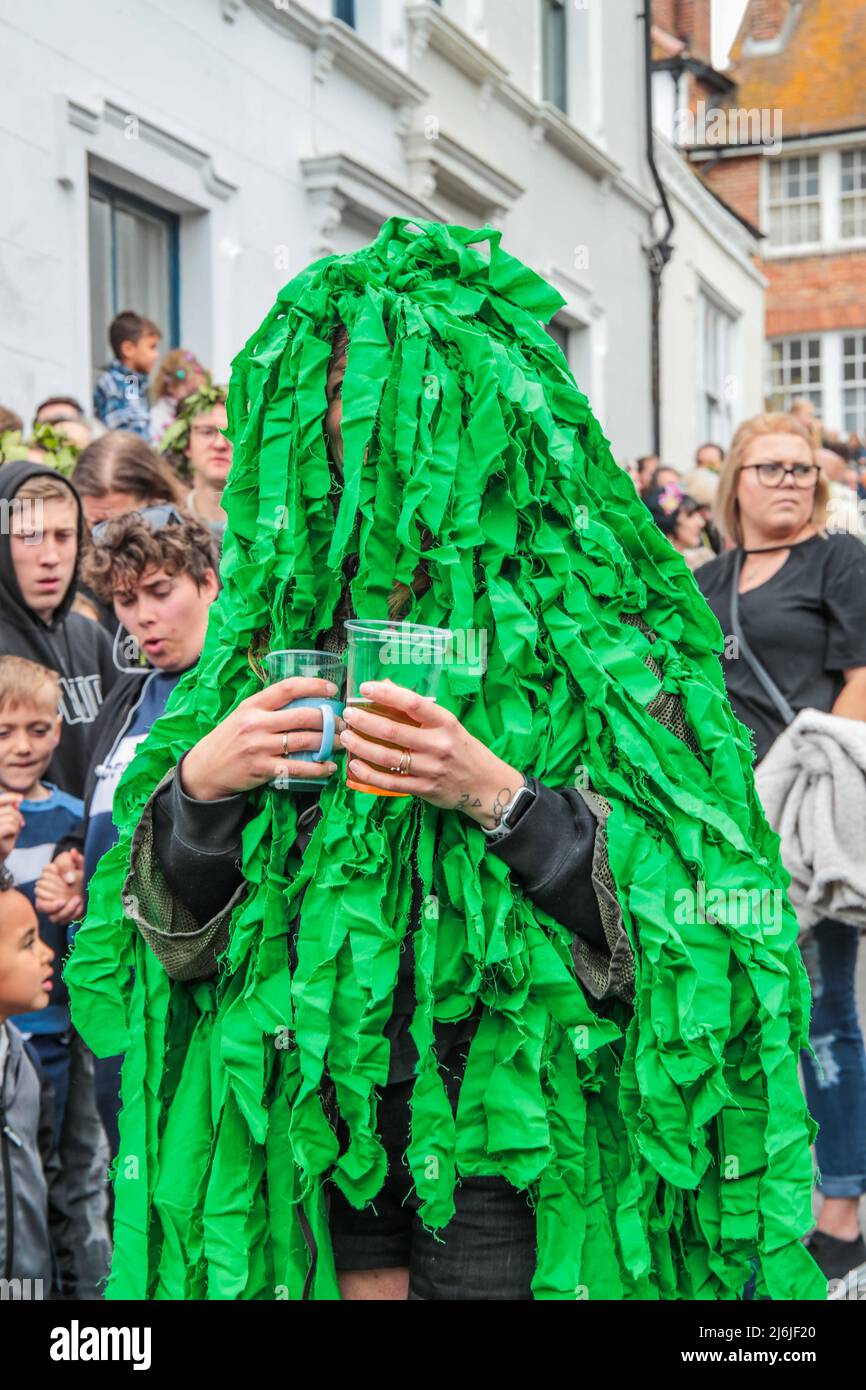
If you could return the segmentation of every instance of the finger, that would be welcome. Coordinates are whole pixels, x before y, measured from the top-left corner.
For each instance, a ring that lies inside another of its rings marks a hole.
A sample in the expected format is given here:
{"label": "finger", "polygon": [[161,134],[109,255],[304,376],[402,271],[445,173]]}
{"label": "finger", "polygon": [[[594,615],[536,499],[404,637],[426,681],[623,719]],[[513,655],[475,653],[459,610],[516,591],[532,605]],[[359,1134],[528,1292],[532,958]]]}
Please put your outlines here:
{"label": "finger", "polygon": [[337,686],[332,682],[316,677],[292,677],[266,687],[247,699],[246,703],[252,707],[267,710],[275,710],[293,700],[303,698],[334,698],[338,692]]}
{"label": "finger", "polygon": [[24,798],[22,794],[6,792],[7,793],[0,793],[0,806],[11,806],[18,807]]}
{"label": "finger", "polygon": [[[408,742],[397,748],[382,745],[361,736],[353,730],[346,730],[341,740],[349,755],[361,759],[367,763],[388,769],[395,768],[403,761],[404,766],[410,761],[413,775],[428,777],[434,774],[436,769],[433,760],[410,748]],[[403,757],[404,748],[411,753],[411,760]]]}
{"label": "finger", "polygon": [[347,770],[354,780],[378,787],[383,790],[393,791],[401,794],[422,795],[422,783],[420,779],[406,775],[391,774],[369,764],[360,759],[350,757]]}
{"label": "finger", "polygon": [[47,895],[42,895],[37,892],[34,896],[36,904],[39,910],[44,912],[49,915],[57,910],[62,906],[64,899],[53,894]]}
{"label": "finger", "polygon": [[57,881],[50,880],[43,883],[38,884],[35,890],[35,897],[39,902],[48,901],[55,905],[63,900],[68,895],[67,886]]}
{"label": "finger", "polygon": [[71,856],[74,866],[79,869],[82,869],[84,865],[84,857],[82,852],[74,848],[67,852]]}
{"label": "finger", "polygon": [[368,739],[383,743],[392,743],[415,750],[422,751],[430,748],[431,734],[429,725],[420,727],[402,723],[383,714],[375,713],[359,704],[346,706],[345,723],[349,732],[356,732]]}
{"label": "finger", "polygon": [[443,727],[454,718],[452,714],[441,706],[437,705],[434,699],[420,695],[387,679],[383,681],[365,681],[360,687],[360,692],[363,697],[384,705],[389,705],[404,712],[422,726]]}
{"label": "finger", "polygon": [[322,742],[321,732],[315,731],[309,731],[287,732],[283,734],[270,736],[267,741],[267,752],[278,758],[285,758],[300,752],[318,752]]}
{"label": "finger", "polygon": [[308,779],[320,779],[324,776],[330,776],[337,771],[337,766],[334,762],[318,763],[288,759],[276,761],[271,777],[283,779],[287,777]]}
{"label": "finger", "polygon": [[[323,725],[323,716],[321,707],[304,706],[300,708],[284,708],[274,711],[262,712],[258,717],[260,727],[267,732],[280,733],[286,730],[297,729],[321,729]],[[335,714],[335,730],[344,727],[344,720]]]}

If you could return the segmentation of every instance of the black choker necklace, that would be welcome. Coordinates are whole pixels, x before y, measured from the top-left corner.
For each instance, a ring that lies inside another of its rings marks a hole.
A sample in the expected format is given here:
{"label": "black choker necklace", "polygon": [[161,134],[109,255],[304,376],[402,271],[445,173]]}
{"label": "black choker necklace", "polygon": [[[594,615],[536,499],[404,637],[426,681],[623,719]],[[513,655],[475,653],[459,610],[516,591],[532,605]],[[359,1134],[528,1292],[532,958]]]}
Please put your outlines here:
{"label": "black choker necklace", "polygon": [[792,542],[775,546],[750,549],[752,548],[739,547],[744,555],[750,555],[775,552],[788,549],[794,548],[798,545],[805,543],[805,541],[814,537],[807,537],[804,541]]}

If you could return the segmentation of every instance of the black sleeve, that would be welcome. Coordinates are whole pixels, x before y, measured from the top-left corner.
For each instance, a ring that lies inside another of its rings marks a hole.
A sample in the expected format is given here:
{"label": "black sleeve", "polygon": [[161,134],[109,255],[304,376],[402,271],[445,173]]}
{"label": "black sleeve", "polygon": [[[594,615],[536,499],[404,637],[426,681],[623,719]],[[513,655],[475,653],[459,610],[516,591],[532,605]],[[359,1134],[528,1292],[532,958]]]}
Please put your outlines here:
{"label": "black sleeve", "polygon": [[491,844],[490,850],[504,860],[534,903],[566,928],[607,950],[596,893],[592,883],[592,869],[597,821],[579,793],[573,789],[553,790],[533,777],[527,777],[537,795],[505,839]]}
{"label": "black sleeve", "polygon": [[241,834],[248,812],[248,798],[243,794],[213,801],[198,801],[186,795],[180,785],[182,762],[177,773],[154,800],[153,821],[156,854],[168,887],[200,923],[207,923],[221,911],[243,881],[241,866]]}
{"label": "black sleeve", "polygon": [[823,600],[829,619],[826,649],[824,655],[824,671],[834,672],[866,665],[866,546],[856,537],[839,535],[831,539],[832,549],[829,554],[826,567]]}

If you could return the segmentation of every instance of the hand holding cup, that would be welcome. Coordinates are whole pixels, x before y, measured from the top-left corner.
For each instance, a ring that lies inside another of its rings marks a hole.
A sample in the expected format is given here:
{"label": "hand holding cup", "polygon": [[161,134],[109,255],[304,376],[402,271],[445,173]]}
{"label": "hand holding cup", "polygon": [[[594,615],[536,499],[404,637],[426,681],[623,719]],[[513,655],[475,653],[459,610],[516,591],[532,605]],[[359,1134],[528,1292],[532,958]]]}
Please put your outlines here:
{"label": "hand holding cup", "polygon": [[[321,745],[323,724],[322,709],[308,706],[286,708],[292,701],[315,698],[331,699],[338,693],[335,683],[314,677],[291,677],[268,686],[241,702],[236,709],[198,742],[184,757],[180,773],[182,790],[193,799],[207,801],[225,798],[286,776],[315,782],[336,771],[336,763],[303,761],[292,757],[293,753],[316,751]],[[334,744],[338,747],[343,721],[338,716]]]}

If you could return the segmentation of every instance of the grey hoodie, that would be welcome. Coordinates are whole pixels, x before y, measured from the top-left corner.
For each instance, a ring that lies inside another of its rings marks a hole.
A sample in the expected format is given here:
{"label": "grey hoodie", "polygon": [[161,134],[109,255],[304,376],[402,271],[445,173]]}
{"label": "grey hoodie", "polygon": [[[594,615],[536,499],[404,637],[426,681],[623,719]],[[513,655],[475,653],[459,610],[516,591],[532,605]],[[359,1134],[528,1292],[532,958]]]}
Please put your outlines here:
{"label": "grey hoodie", "polygon": [[51,1294],[53,1280],[51,1246],[49,1234],[49,1194],[43,1154],[40,1147],[44,1103],[41,1078],[17,1028],[9,1021],[0,1024],[0,1280],[0,1295],[9,1298],[47,1299]]}

